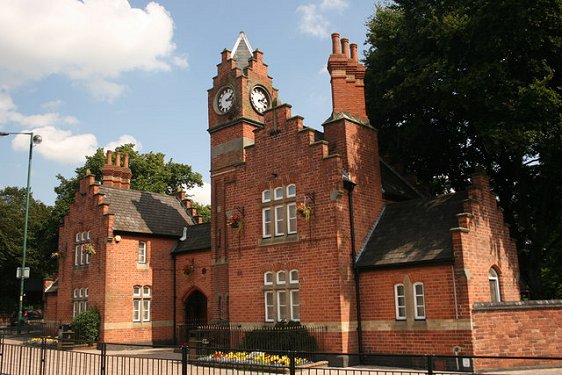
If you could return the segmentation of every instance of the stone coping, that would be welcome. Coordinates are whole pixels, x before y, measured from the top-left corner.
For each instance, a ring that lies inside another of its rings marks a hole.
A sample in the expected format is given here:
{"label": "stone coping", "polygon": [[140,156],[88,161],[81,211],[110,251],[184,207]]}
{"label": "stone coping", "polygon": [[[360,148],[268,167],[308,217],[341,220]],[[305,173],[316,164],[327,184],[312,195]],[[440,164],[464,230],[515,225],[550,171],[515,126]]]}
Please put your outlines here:
{"label": "stone coping", "polygon": [[529,300],[525,301],[505,302],[481,302],[473,304],[473,310],[476,311],[511,310],[529,310],[552,309],[562,309],[562,300],[558,299],[559,300]]}

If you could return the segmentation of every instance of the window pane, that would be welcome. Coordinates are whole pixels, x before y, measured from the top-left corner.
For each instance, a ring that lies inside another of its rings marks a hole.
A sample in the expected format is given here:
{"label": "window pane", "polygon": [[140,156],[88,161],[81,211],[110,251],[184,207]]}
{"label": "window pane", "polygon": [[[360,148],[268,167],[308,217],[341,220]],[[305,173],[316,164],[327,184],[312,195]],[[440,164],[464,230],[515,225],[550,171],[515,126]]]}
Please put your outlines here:
{"label": "window pane", "polygon": [[150,321],[151,307],[151,300],[143,300],[143,321]]}
{"label": "window pane", "polygon": [[277,200],[282,199],[283,197],[283,188],[281,187],[279,187],[274,189],[274,199]]}
{"label": "window pane", "polygon": [[138,263],[146,263],[146,243],[141,241],[139,242],[138,255]]}
{"label": "window pane", "polygon": [[299,290],[292,290],[290,295],[291,297],[291,320],[295,321],[299,321],[300,319],[300,299]]}
{"label": "window pane", "polygon": [[80,259],[79,264],[82,265],[84,264],[85,260],[85,254],[83,250],[84,246],[85,245],[81,245],[80,248]]}
{"label": "window pane", "polygon": [[283,235],[285,231],[284,230],[284,207],[282,206],[276,206],[275,209],[275,235]]}
{"label": "window pane", "polygon": [[294,203],[290,203],[292,204],[287,205],[288,228],[288,233],[296,233],[297,229],[296,204]]}
{"label": "window pane", "polygon": [[78,313],[78,302],[73,302],[73,317],[75,317]]}
{"label": "window pane", "polygon": [[73,293],[73,297],[76,298],[78,298],[78,289],[74,289]]}
{"label": "window pane", "polygon": [[88,288],[85,288],[84,295],[86,297],[88,297]]}
{"label": "window pane", "polygon": [[274,311],[273,296],[273,292],[269,291],[265,293],[264,297],[265,303],[265,321],[271,322],[274,321]]}
{"label": "window pane", "polygon": [[144,286],[143,289],[143,296],[150,296],[150,287],[148,286]]}
{"label": "window pane", "polygon": [[262,202],[267,202],[271,201],[271,194],[270,190],[264,190],[262,193]]}
{"label": "window pane", "polygon": [[271,272],[266,272],[264,275],[264,285],[272,285],[273,283],[273,273]]}
{"label": "window pane", "polygon": [[140,307],[141,301],[140,299],[136,299],[134,300],[133,301],[133,321],[140,321]]}
{"label": "window pane", "polygon": [[133,295],[136,296],[140,296],[141,294],[141,287],[139,286],[134,286],[133,289]]}
{"label": "window pane", "polygon": [[271,208],[264,208],[262,211],[262,230],[263,236],[264,238],[271,237]]}
{"label": "window pane", "polygon": [[298,270],[291,270],[290,273],[290,282],[291,284],[295,284],[299,283],[299,277]]}
{"label": "window pane", "polygon": [[277,294],[278,313],[278,317],[277,320],[280,321],[284,320],[288,320],[288,312],[287,299],[287,295],[286,291],[278,291]]}
{"label": "window pane", "polygon": [[82,232],[81,234],[81,238],[83,241],[86,240],[87,233],[86,232]]}
{"label": "window pane", "polygon": [[276,279],[277,284],[285,284],[286,282],[286,276],[285,271],[278,271],[276,275],[277,275],[277,281]]}
{"label": "window pane", "polygon": [[75,254],[74,265],[79,265],[80,249],[80,245],[76,245],[78,246],[75,246]]}
{"label": "window pane", "polygon": [[423,284],[421,283],[416,283],[415,285],[414,283],[415,303],[415,318],[418,319],[425,319],[425,306],[424,297]]}
{"label": "window pane", "polygon": [[400,284],[396,284],[398,285],[395,285],[395,303],[396,315],[396,319],[401,320],[402,320],[406,319],[405,296],[405,290],[404,285]]}
{"label": "window pane", "polygon": [[293,184],[287,186],[287,197],[295,197],[296,195],[296,186]]}

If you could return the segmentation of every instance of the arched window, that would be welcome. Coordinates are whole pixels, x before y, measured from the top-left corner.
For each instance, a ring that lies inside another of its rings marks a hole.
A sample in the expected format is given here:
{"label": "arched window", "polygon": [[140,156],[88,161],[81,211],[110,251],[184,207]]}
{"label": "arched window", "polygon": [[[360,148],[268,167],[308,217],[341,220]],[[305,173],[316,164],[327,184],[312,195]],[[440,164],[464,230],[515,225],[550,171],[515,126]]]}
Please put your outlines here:
{"label": "arched window", "polygon": [[501,300],[500,287],[499,282],[499,278],[498,274],[494,268],[491,268],[488,275],[490,289],[490,293],[492,302],[500,302]]}

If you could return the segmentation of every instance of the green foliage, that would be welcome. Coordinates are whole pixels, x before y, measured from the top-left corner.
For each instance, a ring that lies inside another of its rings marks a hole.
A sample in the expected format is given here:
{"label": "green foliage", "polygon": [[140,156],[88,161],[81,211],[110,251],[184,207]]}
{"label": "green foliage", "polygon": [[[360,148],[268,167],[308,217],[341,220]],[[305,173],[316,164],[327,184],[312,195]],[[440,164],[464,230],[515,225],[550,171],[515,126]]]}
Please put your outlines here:
{"label": "green foliage", "polygon": [[[23,248],[23,244],[25,209],[26,189],[14,187],[7,187],[0,190],[0,284],[3,290],[0,299],[0,309],[8,311],[14,310],[19,293],[19,280],[15,278],[17,267],[21,267]],[[54,270],[57,265],[50,260],[50,255],[56,248],[56,243],[50,235],[47,223],[52,209],[41,202],[34,199],[30,193],[26,264],[31,270],[30,279],[40,279]]]}
{"label": "green foliage", "polygon": [[432,194],[464,189],[475,166],[485,166],[518,246],[523,279],[530,286],[533,298],[553,297],[562,283],[562,273],[554,272],[562,263],[562,157],[562,75],[560,69],[562,65],[562,0],[518,0],[507,2],[487,0],[454,0],[450,1],[398,0],[389,5],[377,7],[369,23],[368,42],[372,45],[366,55],[366,92],[369,117],[379,130],[381,153],[388,162],[404,166],[406,173],[416,176],[423,189]]}
{"label": "green foliage", "polygon": [[99,312],[95,309],[88,309],[75,316],[72,323],[72,329],[76,334],[76,339],[78,340],[85,341],[91,343],[97,340],[99,336],[100,321],[100,317]]}
{"label": "green foliage", "polygon": [[282,322],[276,323],[274,327],[262,327],[246,333],[242,346],[243,348],[250,349],[273,350],[288,350],[310,352],[314,352],[319,348],[315,337],[310,334],[307,329],[298,322],[287,322]]}

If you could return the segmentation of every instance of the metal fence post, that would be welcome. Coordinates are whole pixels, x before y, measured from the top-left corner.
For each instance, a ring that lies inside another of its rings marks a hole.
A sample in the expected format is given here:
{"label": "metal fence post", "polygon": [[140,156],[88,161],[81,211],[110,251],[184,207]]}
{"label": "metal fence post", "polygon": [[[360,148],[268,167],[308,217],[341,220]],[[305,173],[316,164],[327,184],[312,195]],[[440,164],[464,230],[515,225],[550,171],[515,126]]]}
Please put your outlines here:
{"label": "metal fence post", "polygon": [[432,355],[428,355],[426,356],[427,362],[427,375],[432,375],[434,374],[433,363],[434,356]]}
{"label": "metal fence post", "polygon": [[4,334],[0,334],[0,374],[5,373],[3,372],[4,362]]}
{"label": "metal fence post", "polygon": [[290,351],[289,354],[290,363],[289,370],[290,375],[295,375],[296,369],[296,352],[294,351]]}
{"label": "metal fence post", "polygon": [[187,375],[188,373],[188,346],[184,345],[183,344],[181,348],[182,352],[182,361],[181,359],[182,367],[182,375]]}
{"label": "metal fence post", "polygon": [[106,351],[107,353],[106,343],[101,343],[101,347],[100,366],[100,375],[105,375],[106,373],[106,364],[107,356]]}
{"label": "metal fence post", "polygon": [[45,374],[45,370],[46,346],[46,338],[43,336],[41,339],[40,359],[40,366],[39,373],[43,375]]}

